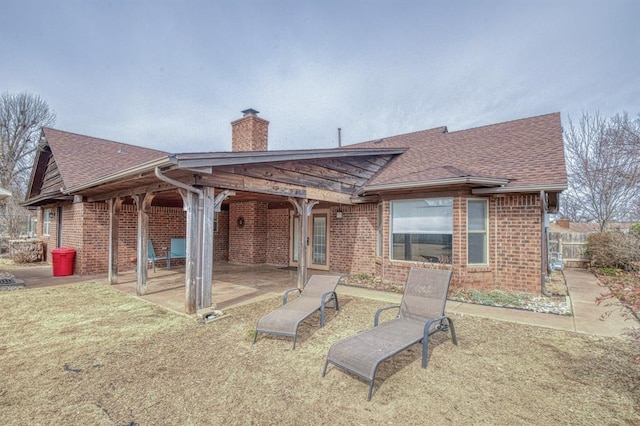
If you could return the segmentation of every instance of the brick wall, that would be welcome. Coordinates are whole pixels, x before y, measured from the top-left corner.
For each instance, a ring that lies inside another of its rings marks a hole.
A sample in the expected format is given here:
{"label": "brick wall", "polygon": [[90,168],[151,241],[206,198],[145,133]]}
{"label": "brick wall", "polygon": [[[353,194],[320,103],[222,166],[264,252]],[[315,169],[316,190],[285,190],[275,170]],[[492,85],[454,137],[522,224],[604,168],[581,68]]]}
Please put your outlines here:
{"label": "brick wall", "polygon": [[268,224],[267,231],[267,244],[266,263],[279,266],[287,266],[289,263],[289,248],[290,220],[290,209],[270,209],[267,213]]}
{"label": "brick wall", "polygon": [[[234,262],[250,264],[263,264],[267,262],[267,245],[268,223],[267,213],[268,209],[268,204],[264,202],[238,202],[230,204],[229,217],[229,261]],[[238,227],[238,220],[241,216],[244,220],[244,227]]]}
{"label": "brick wall", "polygon": [[[63,205],[62,246],[75,249],[74,273],[78,275],[89,275],[108,272],[109,216],[108,204],[104,203],[77,203]],[[157,256],[164,256],[163,247],[169,247],[171,237],[185,238],[186,232],[186,215],[182,208],[154,207],[149,212],[149,238],[153,241]],[[134,205],[126,204],[122,206],[119,222],[118,266],[120,271],[134,270],[137,251],[137,211]],[[42,209],[38,214],[38,230],[44,243],[48,262],[52,261],[51,250],[56,248],[57,228],[57,218],[51,220],[50,236],[42,236]],[[184,260],[172,260],[172,265],[184,265]],[[57,213],[57,206],[52,206],[53,211]]]}
{"label": "brick wall", "polygon": [[[330,211],[330,244],[329,249],[331,270],[340,273],[346,274],[365,273],[371,275],[375,274],[376,245],[377,237],[377,221],[376,204],[360,204],[362,205],[333,207]],[[342,211],[342,218],[335,217],[338,211]]]}
{"label": "brick wall", "polygon": [[[467,198],[474,198],[467,194],[459,194],[454,198],[453,219],[453,256],[452,265],[440,265],[427,263],[395,261],[389,259],[389,211],[390,202],[383,202],[383,257],[375,257],[375,274],[391,281],[404,282],[410,267],[421,267],[451,269],[453,273],[451,288],[500,289],[513,292],[540,293],[541,279],[541,223],[540,200],[538,195],[509,195],[501,197],[488,198],[489,227],[488,244],[489,248],[487,265],[467,265]],[[371,273],[366,270],[357,271],[353,269],[350,273]],[[370,234],[366,233],[368,239]]]}
{"label": "brick wall", "polygon": [[224,210],[217,213],[218,219],[218,231],[214,235],[214,261],[229,261],[229,211]]}

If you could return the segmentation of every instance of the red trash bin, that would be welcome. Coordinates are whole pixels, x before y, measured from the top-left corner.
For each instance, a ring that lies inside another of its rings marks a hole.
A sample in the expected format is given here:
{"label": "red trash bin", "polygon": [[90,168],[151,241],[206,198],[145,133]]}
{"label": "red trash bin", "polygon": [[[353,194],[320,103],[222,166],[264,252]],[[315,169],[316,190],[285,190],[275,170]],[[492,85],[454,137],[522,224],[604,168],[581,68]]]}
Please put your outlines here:
{"label": "red trash bin", "polygon": [[75,249],[69,248],[58,248],[53,250],[52,249],[53,267],[53,276],[66,276],[73,275],[73,267],[76,250]]}

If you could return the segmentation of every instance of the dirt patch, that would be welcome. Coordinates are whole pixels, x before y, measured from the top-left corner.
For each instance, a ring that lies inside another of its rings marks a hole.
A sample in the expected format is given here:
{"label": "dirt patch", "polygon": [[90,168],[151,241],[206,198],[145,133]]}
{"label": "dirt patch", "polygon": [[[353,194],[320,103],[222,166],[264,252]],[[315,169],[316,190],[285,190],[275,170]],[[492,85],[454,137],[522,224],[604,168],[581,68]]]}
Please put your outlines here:
{"label": "dirt patch", "polygon": [[343,298],[340,312],[328,311],[327,326],[319,329],[317,316],[302,324],[296,350],[292,352],[290,339],[260,336],[254,346],[250,336],[258,318],[278,306],[278,298],[226,311],[229,317],[204,325],[99,284],[78,284],[0,294],[0,337],[0,408],[4,424],[310,424],[444,424],[603,424],[636,422],[640,415],[640,368],[631,361],[636,349],[626,340],[590,336],[465,316],[454,317],[460,345],[454,346],[447,334],[433,335],[428,369],[420,368],[420,344],[385,363],[380,369],[371,403],[366,401],[368,384],[331,367],[325,378],[320,377],[326,354],[332,342],[370,327],[375,309],[383,304],[363,299]]}

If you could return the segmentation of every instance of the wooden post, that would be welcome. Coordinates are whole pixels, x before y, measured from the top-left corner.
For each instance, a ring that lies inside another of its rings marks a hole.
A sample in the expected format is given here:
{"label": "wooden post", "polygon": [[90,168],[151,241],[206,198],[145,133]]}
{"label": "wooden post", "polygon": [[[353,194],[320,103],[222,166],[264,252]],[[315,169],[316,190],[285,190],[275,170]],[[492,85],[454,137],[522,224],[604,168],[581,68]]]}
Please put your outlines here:
{"label": "wooden post", "polygon": [[197,298],[196,271],[196,258],[198,250],[198,214],[197,210],[198,198],[197,194],[186,190],[180,190],[187,216],[186,231],[186,248],[185,271],[185,312],[188,314],[194,314],[197,310]]}
{"label": "wooden post", "polygon": [[147,274],[148,252],[148,236],[149,218],[148,216],[149,208],[154,197],[152,193],[140,194],[134,196],[134,201],[136,202],[138,213],[137,252],[137,274],[136,293],[138,296],[145,295],[147,291]]}
{"label": "wooden post", "polygon": [[226,190],[215,196],[215,191],[213,187],[204,187],[203,192],[204,200],[202,238],[202,260],[201,265],[202,269],[200,286],[201,286],[200,296],[197,300],[197,309],[204,309],[212,306],[212,291],[213,269],[213,262],[215,235],[214,230],[214,217],[216,213],[220,211],[222,202],[228,197],[235,194],[235,191]]}
{"label": "wooden post", "polygon": [[319,201],[310,201],[307,199],[301,199],[289,198],[289,201],[292,203],[298,214],[300,226],[299,232],[298,253],[297,288],[303,289],[307,281],[308,271],[308,261],[307,256],[309,241],[308,227],[310,214],[313,208]]}
{"label": "wooden post", "polygon": [[109,234],[109,263],[108,280],[110,284],[118,284],[118,251],[119,229],[119,217],[123,200],[120,198],[114,198],[109,200],[108,204],[109,206],[110,223]]}

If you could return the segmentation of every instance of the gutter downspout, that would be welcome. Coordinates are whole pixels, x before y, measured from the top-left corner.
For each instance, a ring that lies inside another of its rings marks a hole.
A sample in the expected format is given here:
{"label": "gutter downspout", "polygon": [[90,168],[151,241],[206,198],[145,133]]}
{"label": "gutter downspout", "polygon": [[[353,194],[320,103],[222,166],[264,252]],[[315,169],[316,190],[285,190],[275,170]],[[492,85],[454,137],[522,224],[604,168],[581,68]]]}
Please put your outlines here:
{"label": "gutter downspout", "polygon": [[540,190],[541,212],[541,293],[548,297],[551,297],[551,293],[546,289],[546,281],[548,265],[547,266],[548,258],[548,229],[546,225],[546,215],[547,211],[546,198],[545,196],[546,194],[544,190]]}
{"label": "gutter downspout", "polygon": [[[191,186],[170,178],[161,173],[160,167],[155,167],[154,172],[156,177],[160,180],[189,192],[196,194],[198,198],[196,220],[196,247],[198,248],[195,252],[195,281],[196,303],[195,310],[199,309],[201,301],[201,296],[203,292],[202,284],[203,278],[202,266],[203,260],[202,258],[203,254],[203,237],[202,233],[204,218],[204,195],[203,191],[195,187]],[[192,237],[192,234],[188,232],[187,238]],[[185,287],[189,287],[188,281]],[[185,280],[189,281],[188,275]],[[186,247],[190,247],[189,242]],[[189,268],[187,268],[187,276],[188,272]]]}

